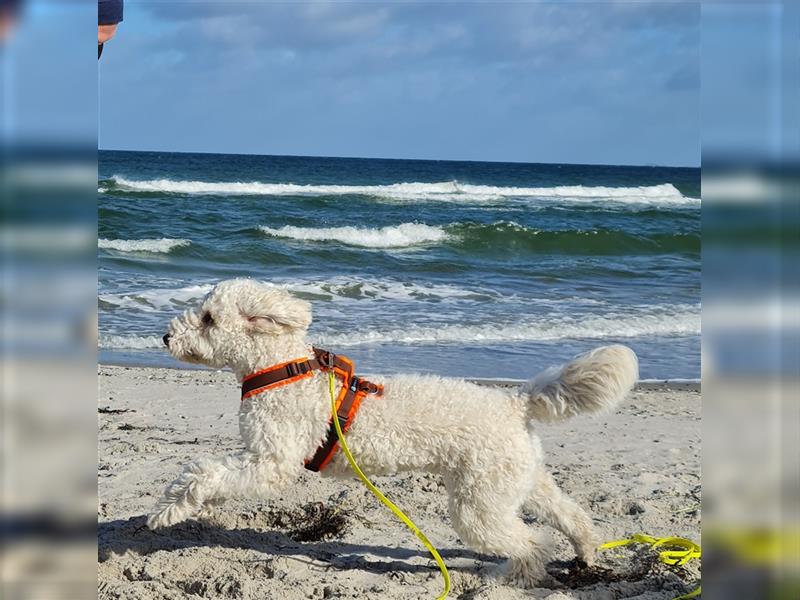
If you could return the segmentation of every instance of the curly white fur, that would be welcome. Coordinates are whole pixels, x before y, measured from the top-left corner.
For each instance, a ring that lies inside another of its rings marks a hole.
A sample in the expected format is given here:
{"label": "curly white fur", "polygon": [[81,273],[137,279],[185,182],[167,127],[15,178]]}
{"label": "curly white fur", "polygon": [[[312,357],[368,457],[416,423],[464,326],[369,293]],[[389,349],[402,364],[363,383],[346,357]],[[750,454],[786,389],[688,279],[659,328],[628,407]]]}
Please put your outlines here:
{"label": "curly white fur", "polygon": [[595,349],[562,366],[547,369],[522,386],[521,391],[529,395],[528,414],[530,418],[542,422],[560,421],[585,413],[600,413],[612,411],[621,398],[627,394],[638,377],[638,359],[631,349],[621,345],[613,345]]}
{"label": "curly white fur", "polygon": [[[547,552],[540,535],[520,519],[523,508],[569,538],[580,559],[592,564],[596,542],[590,517],[560,490],[545,468],[540,444],[530,420],[553,421],[588,412],[612,409],[631,389],[639,375],[635,353],[622,346],[607,346],[580,356],[560,368],[547,370],[517,391],[507,391],[434,376],[408,375],[373,380],[386,386],[383,397],[366,397],[348,434],[348,442],[362,469],[369,475],[389,475],[408,470],[423,470],[440,475],[447,489],[453,527],[465,544],[477,550],[509,558],[502,572],[521,585],[532,586],[545,577]],[[311,456],[328,431],[329,405],[326,375],[319,373],[310,378],[247,398],[240,406],[239,423],[246,450],[236,455],[195,461],[170,485],[147,524],[152,528],[168,526],[200,514],[204,508],[232,497],[261,496],[294,482],[302,471],[304,459]],[[305,335],[311,320],[311,305],[286,292],[248,279],[236,279],[217,284],[198,309],[173,320],[166,341],[172,354],[180,359],[233,370],[240,381],[251,372],[313,353]],[[345,459],[337,452],[323,476],[353,476]]]}

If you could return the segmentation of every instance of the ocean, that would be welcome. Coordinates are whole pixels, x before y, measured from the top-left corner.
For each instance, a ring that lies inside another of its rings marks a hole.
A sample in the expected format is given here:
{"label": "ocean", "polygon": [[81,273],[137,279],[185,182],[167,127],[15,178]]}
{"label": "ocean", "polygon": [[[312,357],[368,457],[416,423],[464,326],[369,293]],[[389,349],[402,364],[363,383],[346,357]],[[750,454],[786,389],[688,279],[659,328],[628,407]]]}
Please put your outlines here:
{"label": "ocean", "polygon": [[280,286],[312,302],[315,317],[309,334],[316,344],[352,358],[362,373],[428,372],[451,376],[490,378],[527,378],[543,368],[601,344],[620,342],[638,352],[642,378],[693,379],[700,377],[700,169],[641,167],[101,151],[99,155],[99,233],[98,256],[99,360],[105,363],[185,367],[169,356],[160,340],[172,317],[197,303],[218,280],[247,276]]}

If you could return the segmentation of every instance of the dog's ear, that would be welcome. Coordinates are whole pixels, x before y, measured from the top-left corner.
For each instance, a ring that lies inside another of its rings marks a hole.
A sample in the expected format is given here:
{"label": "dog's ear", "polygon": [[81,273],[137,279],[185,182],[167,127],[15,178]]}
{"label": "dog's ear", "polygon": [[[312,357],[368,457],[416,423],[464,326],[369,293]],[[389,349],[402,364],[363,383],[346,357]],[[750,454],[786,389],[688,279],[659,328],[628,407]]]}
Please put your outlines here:
{"label": "dog's ear", "polygon": [[283,289],[267,289],[241,299],[239,303],[240,314],[245,321],[248,328],[255,333],[270,334],[281,334],[289,332],[306,330],[311,322],[311,307],[308,302],[294,297]]}

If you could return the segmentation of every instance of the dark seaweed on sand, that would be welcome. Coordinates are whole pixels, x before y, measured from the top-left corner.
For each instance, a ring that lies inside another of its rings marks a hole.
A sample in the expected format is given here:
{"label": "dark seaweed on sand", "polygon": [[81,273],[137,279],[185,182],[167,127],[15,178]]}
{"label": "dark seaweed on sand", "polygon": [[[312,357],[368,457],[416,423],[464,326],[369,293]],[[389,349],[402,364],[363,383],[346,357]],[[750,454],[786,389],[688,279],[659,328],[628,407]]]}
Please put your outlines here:
{"label": "dark seaweed on sand", "polygon": [[548,572],[554,579],[567,588],[578,589],[592,586],[598,584],[606,584],[622,582],[643,582],[647,580],[661,580],[669,572],[682,581],[688,588],[697,584],[692,574],[682,567],[670,566],[660,562],[657,553],[647,549],[643,549],[631,554],[624,567],[607,568],[598,566],[588,566],[584,563],[575,559],[571,561],[555,562],[549,565]]}
{"label": "dark seaweed on sand", "polygon": [[349,523],[344,511],[340,507],[330,506],[320,503],[310,503],[297,510],[274,510],[269,513],[266,520],[271,526],[287,529],[286,535],[296,541],[301,542],[309,542],[329,539],[341,536],[347,531]]}

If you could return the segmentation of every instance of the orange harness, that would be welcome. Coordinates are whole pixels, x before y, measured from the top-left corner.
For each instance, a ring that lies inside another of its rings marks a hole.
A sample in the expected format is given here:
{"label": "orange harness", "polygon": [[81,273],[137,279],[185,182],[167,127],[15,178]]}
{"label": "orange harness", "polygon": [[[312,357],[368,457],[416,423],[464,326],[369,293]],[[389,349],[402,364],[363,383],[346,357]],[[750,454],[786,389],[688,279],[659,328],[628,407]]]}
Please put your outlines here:
{"label": "orange harness", "polygon": [[[342,387],[336,402],[337,409],[335,416],[339,421],[342,431],[347,431],[353,420],[362,400],[368,394],[383,395],[383,387],[360,378],[354,375],[354,365],[349,359],[321,349],[313,348],[315,358],[302,358],[275,365],[247,376],[242,383],[242,401],[256,394],[287,385],[312,376],[316,370],[327,372],[333,371],[334,375],[341,381]],[[321,471],[330,462],[338,447],[338,438],[332,416],[330,420],[327,436],[311,458],[305,461],[305,468],[315,472]]]}

